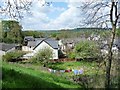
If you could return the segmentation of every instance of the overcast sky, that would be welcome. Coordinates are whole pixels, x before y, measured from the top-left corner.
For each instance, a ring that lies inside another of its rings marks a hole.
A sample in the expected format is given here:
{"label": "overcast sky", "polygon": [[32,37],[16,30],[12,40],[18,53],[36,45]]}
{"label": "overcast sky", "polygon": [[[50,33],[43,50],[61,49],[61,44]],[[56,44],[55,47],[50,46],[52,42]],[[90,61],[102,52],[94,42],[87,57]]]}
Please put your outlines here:
{"label": "overcast sky", "polygon": [[[44,0],[32,0],[33,1],[33,2],[30,12],[32,13],[30,14],[24,14],[24,18],[20,21],[23,27],[23,29],[36,30],[58,30],[62,29],[77,28],[81,27],[81,23],[83,20],[85,16],[83,15],[82,14],[80,8],[77,7],[80,7],[82,2],[90,1],[92,0],[45,0],[53,3],[50,4],[50,6],[42,6],[42,4],[40,2],[44,3]],[[3,1],[5,0],[1,0],[0,2]],[[30,1],[32,1],[30,0],[28,0]]]}

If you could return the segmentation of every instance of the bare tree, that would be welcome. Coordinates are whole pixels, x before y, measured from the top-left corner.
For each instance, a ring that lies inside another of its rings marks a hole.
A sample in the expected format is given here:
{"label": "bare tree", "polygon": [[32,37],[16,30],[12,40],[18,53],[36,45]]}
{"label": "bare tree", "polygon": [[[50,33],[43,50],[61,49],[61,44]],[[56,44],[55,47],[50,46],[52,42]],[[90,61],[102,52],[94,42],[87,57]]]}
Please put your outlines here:
{"label": "bare tree", "polygon": [[[113,54],[112,51],[112,47],[114,42],[116,31],[116,29],[119,17],[120,17],[120,13],[118,13],[118,7],[117,9],[118,4],[119,3],[114,0],[112,0],[112,2],[110,12],[110,21],[112,26],[112,30],[111,34],[112,34],[110,45],[109,51],[107,64],[106,69],[106,80],[105,85],[108,89],[110,86],[110,73],[111,69],[112,59]],[[115,16],[115,17],[114,18],[114,16]]]}
{"label": "bare tree", "polygon": [[32,1],[28,0],[1,0],[1,4],[2,3],[0,7],[0,14],[2,15],[3,14],[5,16],[9,16],[11,18],[18,19],[22,19],[23,17],[23,15],[24,11],[28,11],[29,10],[32,3]]}
{"label": "bare tree", "polygon": [[[0,7],[0,14],[4,16],[8,16],[10,18],[18,20],[18,19],[22,19],[24,16],[25,12],[30,13],[31,13],[30,10],[32,8],[32,4],[35,0],[5,0],[0,0],[0,4],[1,2]],[[45,2],[44,0],[36,0],[37,1],[39,2],[37,3],[41,3],[42,7],[43,6],[47,5],[48,6],[52,3],[50,2]]]}
{"label": "bare tree", "polygon": [[[118,10],[118,4],[117,0],[101,0],[95,1],[97,0],[93,0],[90,2],[84,3],[83,6],[84,14],[85,12],[87,16],[86,17],[87,19],[85,23],[87,25],[93,25],[98,27],[102,27],[106,26],[107,27],[111,26],[112,27],[111,34],[111,38],[109,46],[109,51],[106,64],[106,75],[105,86],[106,88],[110,88],[110,80],[111,66],[113,57],[112,48],[114,41],[116,33],[116,29],[118,22],[118,20],[120,16],[120,12],[118,12],[119,8]],[[106,10],[108,9],[109,11]],[[108,24],[111,23],[110,25]]]}
{"label": "bare tree", "polygon": [[[120,0],[118,3],[118,13],[120,13]],[[119,17],[118,24],[119,29],[120,27],[120,19]]]}

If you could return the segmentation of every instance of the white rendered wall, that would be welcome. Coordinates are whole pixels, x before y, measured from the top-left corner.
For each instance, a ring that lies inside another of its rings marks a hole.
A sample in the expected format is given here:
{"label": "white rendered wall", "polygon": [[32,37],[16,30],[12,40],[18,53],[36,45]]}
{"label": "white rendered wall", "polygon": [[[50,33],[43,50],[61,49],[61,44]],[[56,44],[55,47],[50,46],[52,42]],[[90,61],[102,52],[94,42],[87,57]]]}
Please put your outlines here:
{"label": "white rendered wall", "polygon": [[58,50],[57,49],[53,49],[50,45],[43,41],[40,45],[35,48],[34,53],[34,54],[38,53],[41,49],[48,48],[50,48],[53,52],[53,59],[58,59]]}

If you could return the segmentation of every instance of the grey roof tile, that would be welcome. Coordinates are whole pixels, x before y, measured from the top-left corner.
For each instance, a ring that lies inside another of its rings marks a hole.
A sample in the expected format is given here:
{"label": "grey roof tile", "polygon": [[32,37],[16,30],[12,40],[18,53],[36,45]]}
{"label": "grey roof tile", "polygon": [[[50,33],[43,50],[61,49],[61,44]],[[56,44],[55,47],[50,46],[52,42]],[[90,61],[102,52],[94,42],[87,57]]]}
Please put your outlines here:
{"label": "grey roof tile", "polygon": [[45,39],[46,38],[35,38],[35,40],[33,41],[28,41],[28,42],[27,46],[31,47],[30,46],[34,47],[38,45],[41,41]]}
{"label": "grey roof tile", "polygon": [[46,41],[46,42],[55,49],[59,48],[58,47],[58,41],[50,38],[44,40]]}
{"label": "grey roof tile", "polygon": [[32,36],[25,36],[24,39],[24,41],[34,41],[34,37]]}
{"label": "grey roof tile", "polygon": [[15,44],[12,44],[0,43],[0,50],[5,51],[7,51],[13,48],[14,46],[15,48]]}
{"label": "grey roof tile", "polygon": [[27,46],[31,47],[29,46],[33,47],[36,46],[36,41],[28,41],[28,42]]}
{"label": "grey roof tile", "polygon": [[[54,39],[50,38],[37,38],[36,37],[35,42],[31,42],[31,45],[35,45],[34,48],[34,49],[40,44],[41,44],[42,41],[44,41],[52,47],[52,48],[57,49],[58,49],[58,41]],[[36,44],[33,44],[34,43]],[[30,45],[30,44],[29,43],[29,45]]]}

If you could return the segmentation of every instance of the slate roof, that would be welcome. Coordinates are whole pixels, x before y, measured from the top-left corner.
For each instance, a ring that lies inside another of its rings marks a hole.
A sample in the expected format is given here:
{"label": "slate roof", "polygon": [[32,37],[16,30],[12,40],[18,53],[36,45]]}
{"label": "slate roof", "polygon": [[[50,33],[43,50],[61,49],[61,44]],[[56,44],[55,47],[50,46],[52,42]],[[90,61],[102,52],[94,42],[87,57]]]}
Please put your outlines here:
{"label": "slate roof", "polygon": [[47,38],[35,38],[36,44],[37,45],[41,42]]}
{"label": "slate roof", "polygon": [[33,47],[37,46],[40,42],[44,40],[46,38],[35,38],[35,40],[33,41],[28,41],[28,42],[27,46],[31,47],[29,46]]}
{"label": "slate roof", "polygon": [[50,38],[35,38],[35,41],[28,41],[28,42],[27,46],[31,46],[35,48],[34,49],[39,45],[43,42],[41,41],[44,41],[53,48],[56,49],[58,49],[58,41],[54,39]]}
{"label": "slate roof", "polygon": [[58,49],[58,41],[50,38],[43,40],[49,44],[49,45],[55,49]]}
{"label": "slate roof", "polygon": [[15,44],[12,44],[0,43],[0,50],[5,51],[7,51],[15,47]]}
{"label": "slate roof", "polygon": [[85,38],[69,38],[61,40],[63,41],[63,44],[70,43],[78,43],[78,42],[86,40]]}
{"label": "slate roof", "polygon": [[32,36],[25,36],[24,39],[24,41],[34,41],[34,37]]}

